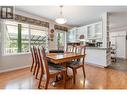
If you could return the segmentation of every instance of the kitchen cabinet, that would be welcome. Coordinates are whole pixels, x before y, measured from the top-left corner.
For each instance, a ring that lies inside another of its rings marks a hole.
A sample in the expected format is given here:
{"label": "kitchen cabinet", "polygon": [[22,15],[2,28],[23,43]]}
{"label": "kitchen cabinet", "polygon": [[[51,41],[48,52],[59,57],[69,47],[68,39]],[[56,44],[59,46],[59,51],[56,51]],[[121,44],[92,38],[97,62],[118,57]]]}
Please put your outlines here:
{"label": "kitchen cabinet", "polygon": [[86,41],[95,39],[96,41],[101,42],[102,40],[103,35],[102,37],[103,34],[102,29],[102,22],[100,21],[98,22],[91,24],[76,28],[76,27],[71,29],[70,31],[69,29],[68,38],[69,40],[67,41],[72,42],[80,42],[81,41],[80,36],[83,35],[84,35],[84,39],[81,40],[85,42]]}
{"label": "kitchen cabinet", "polygon": [[67,39],[68,41],[66,42],[76,42],[77,40],[77,28],[74,28],[70,30],[67,32]]}
{"label": "kitchen cabinet", "polygon": [[83,35],[84,35],[84,39],[87,39],[87,36],[86,27],[84,26],[82,27],[77,28],[77,41],[80,41],[80,36]]}
{"label": "kitchen cabinet", "polygon": [[87,28],[87,35],[88,39],[97,39],[101,40],[102,38],[102,22],[96,22],[98,23],[94,23],[86,26]]}
{"label": "kitchen cabinet", "polygon": [[94,26],[95,31],[94,29],[95,32],[95,38],[98,39],[102,39],[102,22],[98,22],[100,23],[96,23]]}

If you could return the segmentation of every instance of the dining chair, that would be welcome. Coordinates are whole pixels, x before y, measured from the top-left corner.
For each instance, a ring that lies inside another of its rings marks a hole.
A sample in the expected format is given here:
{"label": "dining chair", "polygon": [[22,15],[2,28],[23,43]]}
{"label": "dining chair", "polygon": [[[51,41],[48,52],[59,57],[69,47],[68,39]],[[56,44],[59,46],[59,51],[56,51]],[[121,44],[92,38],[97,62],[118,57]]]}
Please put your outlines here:
{"label": "dining chair", "polygon": [[40,89],[42,79],[44,74],[44,70],[43,66],[41,52],[40,54],[41,49],[38,47],[37,53],[39,57],[40,69],[40,74],[38,87]]}
{"label": "dining chair", "polygon": [[44,73],[46,76],[46,78],[45,89],[49,88],[48,87],[48,83],[49,85],[50,78],[54,78],[59,75],[63,75],[64,87],[65,89],[66,85],[66,68],[62,66],[58,66],[56,63],[57,66],[53,66],[48,64],[48,61],[46,55],[45,50],[42,46],[41,52],[40,53],[40,49],[38,49],[40,62],[41,66],[41,75],[40,76],[38,88],[40,88],[41,82],[43,75]]}
{"label": "dining chair", "polygon": [[37,53],[37,47],[34,46],[33,51],[34,49],[34,52],[35,64],[33,75],[35,75],[35,79],[37,79],[40,67],[39,58],[39,57]]}
{"label": "dining chair", "polygon": [[67,67],[71,68],[73,71],[73,81],[74,85],[76,81],[76,75],[77,69],[82,68],[84,77],[85,80],[85,75],[86,77],[85,72],[84,63],[86,54],[85,53],[86,46],[75,46],[76,48],[75,53],[79,53],[83,55],[84,55],[84,57],[70,62],[67,64]]}
{"label": "dining chair", "polygon": [[66,52],[73,52],[74,50],[74,45],[67,45]]}

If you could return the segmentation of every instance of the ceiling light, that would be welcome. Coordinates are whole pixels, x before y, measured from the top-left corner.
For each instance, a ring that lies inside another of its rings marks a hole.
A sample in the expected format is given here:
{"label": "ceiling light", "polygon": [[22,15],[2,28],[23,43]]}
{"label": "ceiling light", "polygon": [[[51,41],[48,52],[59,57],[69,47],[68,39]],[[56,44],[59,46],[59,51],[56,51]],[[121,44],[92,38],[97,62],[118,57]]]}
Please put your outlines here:
{"label": "ceiling light", "polygon": [[60,10],[61,8],[60,13],[60,17],[55,20],[56,23],[60,24],[64,24],[68,21],[63,17],[62,12],[62,10],[63,6],[60,6]]}

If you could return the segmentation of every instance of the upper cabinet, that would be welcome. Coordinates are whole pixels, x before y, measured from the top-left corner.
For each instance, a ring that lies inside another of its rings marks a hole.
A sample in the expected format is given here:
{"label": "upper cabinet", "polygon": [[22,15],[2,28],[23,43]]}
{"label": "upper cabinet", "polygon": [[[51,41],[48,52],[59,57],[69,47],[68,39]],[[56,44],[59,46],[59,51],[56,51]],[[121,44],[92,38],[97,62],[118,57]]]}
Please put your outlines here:
{"label": "upper cabinet", "polygon": [[92,25],[88,25],[87,28],[87,35],[88,39],[90,39],[94,38],[94,26]]}
{"label": "upper cabinet", "polygon": [[[69,31],[67,36],[68,38],[68,42],[86,41],[94,39],[98,41],[102,41],[102,34],[103,36],[102,27],[102,22],[99,22],[91,24],[76,28],[76,27],[70,30]],[[84,36],[84,39],[80,39],[81,36]]]}
{"label": "upper cabinet", "polygon": [[67,41],[70,42],[76,42],[77,40],[77,30],[79,29],[76,28],[74,28],[70,30],[67,32]]}
{"label": "upper cabinet", "polygon": [[98,22],[100,23],[96,23],[94,26],[95,32],[95,38],[98,39],[102,39],[102,22]]}
{"label": "upper cabinet", "polygon": [[94,23],[86,26],[87,28],[87,39],[94,39],[101,40],[102,38],[102,22],[96,22],[98,23]]}

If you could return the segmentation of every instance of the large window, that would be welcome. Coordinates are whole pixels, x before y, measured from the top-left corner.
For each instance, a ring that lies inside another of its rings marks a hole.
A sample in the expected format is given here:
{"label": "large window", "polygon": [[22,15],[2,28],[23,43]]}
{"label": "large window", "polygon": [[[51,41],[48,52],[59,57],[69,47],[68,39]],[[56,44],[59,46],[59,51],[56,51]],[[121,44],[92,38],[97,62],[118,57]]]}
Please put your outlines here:
{"label": "large window", "polygon": [[48,33],[47,31],[48,29],[44,27],[32,25],[21,23],[16,22],[12,21],[7,21],[5,22],[6,28],[4,32],[4,53],[5,55],[9,54],[13,54],[20,53],[29,52],[31,44],[32,45],[38,45],[45,46],[47,49],[48,42],[47,37],[48,39]]}

